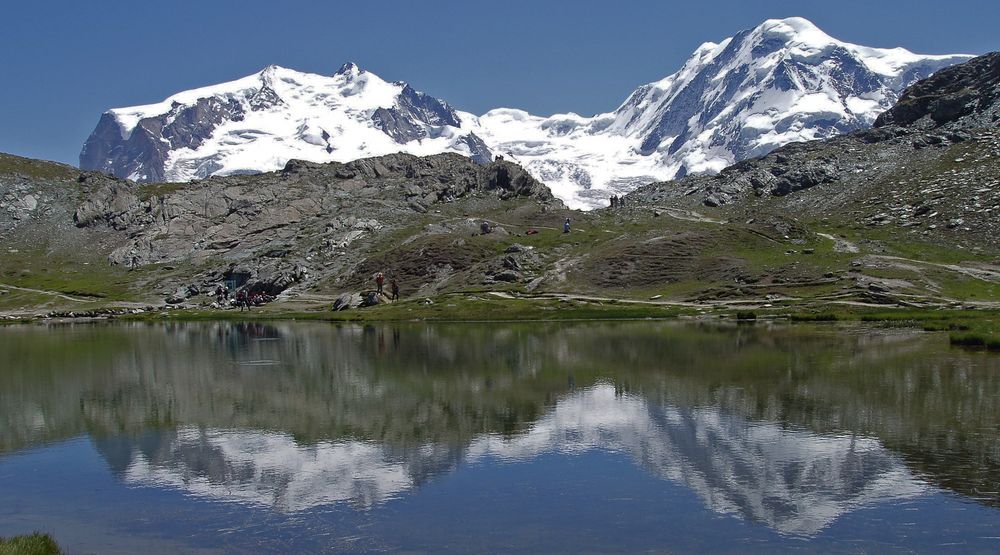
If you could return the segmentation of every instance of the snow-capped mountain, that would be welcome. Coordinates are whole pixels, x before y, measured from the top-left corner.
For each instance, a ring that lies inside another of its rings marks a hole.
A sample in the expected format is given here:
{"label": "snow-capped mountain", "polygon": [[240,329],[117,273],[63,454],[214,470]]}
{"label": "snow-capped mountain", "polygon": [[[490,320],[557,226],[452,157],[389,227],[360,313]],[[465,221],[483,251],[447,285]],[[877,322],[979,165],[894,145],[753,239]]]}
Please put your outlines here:
{"label": "snow-capped mountain", "polygon": [[210,176],[269,171],[282,168],[289,159],[345,162],[360,158],[402,152],[418,155],[457,152],[483,162],[491,160],[491,152],[477,136],[463,129],[461,117],[447,103],[417,91],[403,82],[389,83],[349,62],[331,77],[271,66],[256,74],[235,81],[179,93],[157,104],[108,110],[85,144],[80,157],[81,168],[97,170],[140,181],[183,181]]}
{"label": "snow-capped mountain", "polygon": [[494,109],[479,117],[452,109],[447,103],[415,91],[405,83],[389,83],[349,63],[331,78],[271,66],[260,73],[229,83],[180,93],[158,104],[107,111],[81,152],[81,167],[146,181],[180,181],[209,175],[276,170],[292,157],[315,161],[343,161],[401,151],[419,155],[456,151],[483,161],[501,153],[521,163],[569,206],[583,208],[604,205],[609,194],[628,191],[644,183],[692,174],[716,172],[739,160],[761,155],[790,142],[819,139],[870,126],[878,115],[892,105],[907,86],[941,68],[970,59],[965,55],[923,56],[904,50],[870,48],[837,41],[803,18],[771,20],[720,42],[702,44],[678,73],[636,89],[617,110],[587,118],[572,113],[540,117],[515,109]]}
{"label": "snow-capped mountain", "polygon": [[834,39],[803,18],[771,20],[718,43],[706,43],[698,48],[679,72],[636,89],[615,111],[587,118],[569,114],[540,118],[519,110],[496,109],[478,118],[478,134],[497,151],[511,153],[563,200],[573,207],[604,205],[609,192],[629,191],[641,184],[693,174],[718,172],[734,162],[761,155],[790,142],[819,139],[870,126],[881,112],[892,106],[904,88],[944,67],[965,61],[971,56],[922,56],[903,49],[879,49],[853,45]]}

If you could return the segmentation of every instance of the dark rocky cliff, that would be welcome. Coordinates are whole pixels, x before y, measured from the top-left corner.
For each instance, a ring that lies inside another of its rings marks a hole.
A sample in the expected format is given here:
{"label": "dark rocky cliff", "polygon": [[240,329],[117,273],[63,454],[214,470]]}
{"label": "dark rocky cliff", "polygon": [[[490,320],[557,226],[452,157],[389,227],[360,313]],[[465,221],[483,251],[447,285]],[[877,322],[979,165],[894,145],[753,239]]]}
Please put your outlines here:
{"label": "dark rocky cliff", "polygon": [[1000,52],[995,52],[972,60],[964,64],[941,70],[929,78],[915,84],[905,91],[897,104],[880,116],[875,123],[876,128],[890,126],[912,126],[929,129],[950,125],[954,127],[976,127],[997,125],[1000,120]]}

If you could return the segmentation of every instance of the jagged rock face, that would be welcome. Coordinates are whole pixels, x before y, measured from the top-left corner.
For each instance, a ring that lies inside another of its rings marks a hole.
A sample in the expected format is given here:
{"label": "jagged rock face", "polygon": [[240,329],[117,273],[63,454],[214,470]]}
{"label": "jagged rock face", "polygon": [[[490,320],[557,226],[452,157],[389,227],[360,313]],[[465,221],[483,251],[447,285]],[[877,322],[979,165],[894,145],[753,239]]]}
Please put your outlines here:
{"label": "jagged rock face", "polygon": [[181,181],[212,176],[279,170],[290,159],[345,162],[368,156],[400,152],[419,154],[458,152],[485,164],[493,155],[483,141],[470,132],[461,132],[462,119],[447,103],[420,92],[403,83],[388,83],[352,64],[345,64],[332,78],[272,66],[255,75],[225,84],[180,93],[158,104],[106,111],[79,156],[81,167],[143,182]]}
{"label": "jagged rock face", "polygon": [[318,277],[344,274],[364,256],[340,256],[332,267],[318,268],[310,262],[315,254],[364,252],[365,245],[406,222],[415,213],[423,213],[436,204],[474,195],[503,199],[529,197],[554,207],[561,206],[548,189],[514,163],[499,161],[481,165],[455,153],[426,157],[397,154],[346,163],[320,164],[292,159],[280,172],[257,175],[219,177],[151,193],[136,183],[108,178],[97,174],[84,174],[80,181],[89,189],[74,213],[74,223],[81,228],[110,228],[121,233],[122,244],[109,255],[110,263],[134,268],[156,263],[181,263],[210,268],[218,281],[237,275],[254,290],[276,294],[294,284]]}
{"label": "jagged rock face", "polygon": [[403,83],[389,83],[348,63],[331,78],[274,67],[230,83],[180,93],[158,104],[110,110],[103,117],[81,153],[81,167],[142,181],[186,181],[193,178],[277,170],[291,159],[340,162],[398,152],[424,155],[456,151],[484,164],[502,152],[549,185],[558,197],[577,209],[601,206],[610,193],[626,192],[651,181],[717,172],[739,160],[759,156],[790,142],[825,138],[870,126],[880,112],[891,106],[905,87],[943,67],[966,60],[969,56],[920,56],[901,49],[887,50],[858,46],[833,39],[804,19],[771,20],[726,40],[702,45],[677,73],[639,88],[616,110],[589,118],[570,113],[538,118],[524,111],[498,108],[481,116],[455,111],[446,102],[417,91]]}
{"label": "jagged rock face", "polygon": [[[161,182],[167,179],[167,161],[172,151],[183,148],[197,149],[210,138],[216,126],[226,121],[242,121],[247,107],[257,111],[269,95],[265,89],[247,98],[246,105],[233,99],[201,98],[188,107],[174,101],[167,115],[141,118],[126,138],[123,134],[119,122],[109,113],[104,114],[95,130],[84,146],[80,159],[81,169],[98,171],[145,182]],[[195,174],[207,176],[221,168],[210,161],[197,169]]]}
{"label": "jagged rock face", "polygon": [[914,126],[922,128],[938,128],[946,125],[968,127],[997,125],[1000,120],[1000,53],[991,53],[955,67],[945,69],[907,89],[895,106],[881,115],[875,123],[875,127],[895,126]]}

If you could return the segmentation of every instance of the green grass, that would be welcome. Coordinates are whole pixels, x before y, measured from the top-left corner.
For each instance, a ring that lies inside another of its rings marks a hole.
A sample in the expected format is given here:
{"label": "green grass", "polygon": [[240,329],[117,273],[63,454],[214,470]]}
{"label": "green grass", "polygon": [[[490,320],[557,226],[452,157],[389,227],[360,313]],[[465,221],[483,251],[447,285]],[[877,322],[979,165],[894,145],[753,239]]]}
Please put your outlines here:
{"label": "green grass", "polygon": [[79,175],[80,171],[73,167],[57,163],[31,159],[0,153],[0,174],[10,174],[17,173],[31,178],[59,180],[74,179]]}
{"label": "green grass", "polygon": [[955,332],[950,334],[949,338],[952,345],[975,347],[981,347],[993,351],[1000,351],[1000,333],[992,332],[982,332],[971,331],[967,332]]}
{"label": "green grass", "polygon": [[892,312],[864,312],[853,316],[865,322],[876,322],[884,324],[905,327],[918,327],[926,331],[939,332],[948,332],[950,341],[953,345],[985,348],[991,350],[1000,350],[1000,315],[996,311],[976,310],[972,311],[958,310],[935,310],[904,309]]}
{"label": "green grass", "polygon": [[129,291],[137,275],[122,268],[112,266],[103,259],[91,261],[72,258],[72,255],[49,253],[40,248],[16,253],[3,253],[0,257],[0,283],[31,289],[59,292],[66,295],[84,297],[95,299],[126,300],[131,298]]}
{"label": "green grass", "polygon": [[819,312],[802,312],[789,315],[790,320],[798,322],[812,322],[835,321],[841,320],[842,316],[830,311],[823,311]]}
{"label": "green grass", "polygon": [[0,555],[60,555],[62,552],[57,544],[49,535],[36,532],[29,535],[24,535],[7,538],[0,538]]}

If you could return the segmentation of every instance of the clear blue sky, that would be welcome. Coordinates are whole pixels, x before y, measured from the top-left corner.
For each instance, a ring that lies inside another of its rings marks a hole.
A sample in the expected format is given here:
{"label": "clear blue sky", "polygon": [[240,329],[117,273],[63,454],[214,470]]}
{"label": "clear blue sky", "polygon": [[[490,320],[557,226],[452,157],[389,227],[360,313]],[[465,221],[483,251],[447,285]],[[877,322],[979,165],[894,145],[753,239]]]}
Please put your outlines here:
{"label": "clear blue sky", "polygon": [[178,91],[249,75],[272,63],[304,71],[330,74],[349,59],[389,80],[403,80],[464,110],[479,113],[498,106],[522,108],[541,115],[570,110],[587,115],[613,109],[638,85],[657,80],[677,70],[700,43],[722,39],[771,17],[805,16],[836,38],[870,46],[902,46],[919,53],[983,53],[1000,49],[1000,3],[993,0],[685,0],[681,1],[507,0],[500,2],[433,0],[298,1],[218,0],[145,2],[132,0],[83,1],[11,0],[5,4],[0,46],[0,151],[76,164],[79,150],[106,108],[156,102]]}

